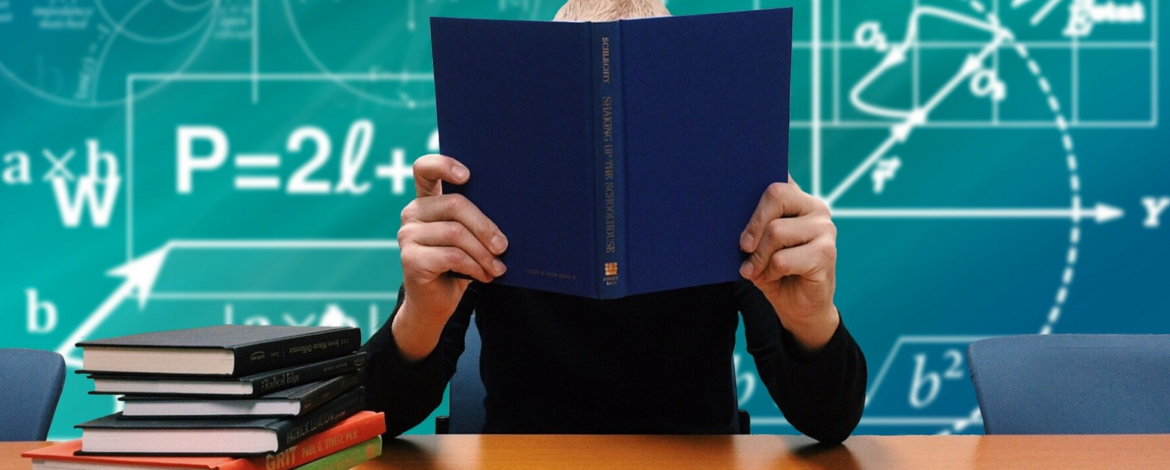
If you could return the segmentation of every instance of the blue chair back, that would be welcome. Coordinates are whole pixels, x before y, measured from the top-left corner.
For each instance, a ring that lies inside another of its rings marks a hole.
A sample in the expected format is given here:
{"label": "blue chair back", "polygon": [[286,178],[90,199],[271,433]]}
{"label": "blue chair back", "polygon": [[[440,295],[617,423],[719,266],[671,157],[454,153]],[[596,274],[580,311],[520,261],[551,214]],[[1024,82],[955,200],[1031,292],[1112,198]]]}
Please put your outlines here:
{"label": "blue chair back", "polygon": [[1131,434],[1170,433],[1170,335],[1035,335],[995,338],[975,342],[968,347],[968,362],[987,434]]}
{"label": "blue chair back", "polygon": [[23,349],[0,349],[0,418],[0,441],[45,441],[64,385],[65,364],[63,358],[55,352]]}

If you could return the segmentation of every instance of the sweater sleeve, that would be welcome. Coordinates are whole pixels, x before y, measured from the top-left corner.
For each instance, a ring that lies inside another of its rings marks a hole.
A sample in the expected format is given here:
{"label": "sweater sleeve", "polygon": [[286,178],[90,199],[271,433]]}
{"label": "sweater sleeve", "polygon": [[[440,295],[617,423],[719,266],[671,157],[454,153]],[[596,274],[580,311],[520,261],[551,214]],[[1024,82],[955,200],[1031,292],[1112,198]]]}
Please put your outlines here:
{"label": "sweater sleeve", "polygon": [[735,296],[737,304],[743,316],[748,349],[755,361],[759,375],[773,399],[790,424],[802,433],[823,443],[836,444],[845,440],[859,423],[864,407],[867,378],[867,366],[862,351],[841,322],[829,341],[820,351],[810,354],[800,349],[793,334],[782,325],[776,312],[761,291],[749,282],[737,283]]}
{"label": "sweater sleeve", "polygon": [[442,402],[444,391],[450,379],[454,375],[457,362],[464,349],[464,339],[478,295],[474,282],[465,293],[455,311],[442,331],[439,342],[431,354],[419,362],[411,363],[403,357],[393,334],[391,326],[402,305],[405,295],[404,287],[400,287],[397,304],[389,319],[370,339],[361,349],[369,354],[369,359],[364,371],[364,380],[367,408],[385,413],[387,430],[385,437],[395,437],[419,424],[431,414]]}

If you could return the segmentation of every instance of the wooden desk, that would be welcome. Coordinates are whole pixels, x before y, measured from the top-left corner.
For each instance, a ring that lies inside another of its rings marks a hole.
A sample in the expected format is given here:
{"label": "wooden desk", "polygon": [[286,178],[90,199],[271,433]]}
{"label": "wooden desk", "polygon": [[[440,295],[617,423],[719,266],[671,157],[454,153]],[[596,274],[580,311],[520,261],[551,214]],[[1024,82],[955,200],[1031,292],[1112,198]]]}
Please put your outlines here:
{"label": "wooden desk", "polygon": [[[824,448],[803,437],[759,435],[748,436],[410,436],[387,442],[382,458],[358,468],[365,470],[402,469],[504,469],[549,468],[559,470],[585,469],[755,469],[970,469],[1170,469],[1170,435],[1102,436],[857,436],[849,439],[844,446]],[[45,445],[41,443],[0,443],[0,470],[31,468],[29,461],[18,458],[21,451]]]}

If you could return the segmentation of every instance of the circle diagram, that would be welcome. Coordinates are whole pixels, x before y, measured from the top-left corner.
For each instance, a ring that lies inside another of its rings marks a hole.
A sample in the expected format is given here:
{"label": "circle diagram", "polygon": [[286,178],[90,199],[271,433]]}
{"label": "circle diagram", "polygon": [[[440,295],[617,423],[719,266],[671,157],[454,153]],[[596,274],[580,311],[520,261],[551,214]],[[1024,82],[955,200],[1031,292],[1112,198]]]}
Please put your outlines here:
{"label": "circle diagram", "polygon": [[[504,0],[471,2],[451,0],[407,0],[396,3],[389,16],[382,14],[386,9],[377,0],[284,0],[285,15],[293,35],[306,56],[320,72],[339,78],[337,82],[359,96],[384,105],[411,109],[433,106],[433,77],[431,61],[429,18],[435,16],[449,16],[527,20],[552,20],[560,3],[537,0]],[[371,77],[368,82],[339,79],[345,77]],[[346,35],[337,34],[338,29],[345,29]],[[353,51],[365,51],[358,56]],[[380,14],[371,15],[370,10]]]}
{"label": "circle diagram", "polygon": [[[6,22],[0,22],[0,43],[27,45],[0,49],[0,74],[25,91],[58,104],[82,107],[99,107],[121,104],[126,96],[126,77],[132,73],[176,73],[184,71],[208,42],[220,0],[140,0],[132,2],[111,2],[107,0],[81,0],[63,1],[37,0],[10,4]],[[137,91],[142,95],[152,90]]]}

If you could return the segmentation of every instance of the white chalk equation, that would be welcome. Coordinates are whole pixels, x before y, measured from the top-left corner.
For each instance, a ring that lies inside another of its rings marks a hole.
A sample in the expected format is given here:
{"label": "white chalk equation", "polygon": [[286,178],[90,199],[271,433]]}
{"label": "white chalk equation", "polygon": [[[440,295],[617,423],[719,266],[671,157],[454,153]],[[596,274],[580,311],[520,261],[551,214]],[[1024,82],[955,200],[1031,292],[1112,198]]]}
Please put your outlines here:
{"label": "white chalk equation", "polygon": [[[250,171],[248,175],[234,176],[234,188],[240,191],[283,191],[289,194],[313,195],[342,194],[357,196],[364,195],[371,190],[372,182],[360,179],[360,175],[366,167],[374,132],[374,124],[368,120],[358,120],[351,125],[344,141],[344,148],[335,155],[333,140],[327,132],[316,126],[297,127],[288,138],[286,150],[297,154],[308,148],[314,149],[311,157],[291,173],[286,184],[279,174],[256,175],[261,172],[279,172],[282,165],[282,153],[237,153],[231,159],[237,171]],[[176,191],[180,194],[191,194],[194,190],[194,177],[196,173],[206,173],[220,170],[228,163],[230,150],[229,136],[219,127],[180,125],[177,129],[177,174]],[[375,178],[388,180],[392,194],[401,195],[406,193],[406,180],[413,180],[413,172],[405,160],[405,149],[396,148],[391,151],[389,163],[375,166]],[[339,160],[339,168],[335,182],[319,176],[323,167],[335,158]],[[197,154],[195,148],[200,143],[210,148],[205,154]]]}
{"label": "white chalk equation", "polygon": [[61,225],[66,228],[77,228],[85,222],[96,228],[108,228],[114,208],[117,204],[123,184],[119,161],[113,153],[103,148],[100,141],[95,138],[86,140],[80,150],[76,147],[55,149],[47,147],[40,150],[40,159],[25,151],[17,150],[5,153],[0,161],[0,187],[10,190],[34,188],[47,184],[58,212]]}

